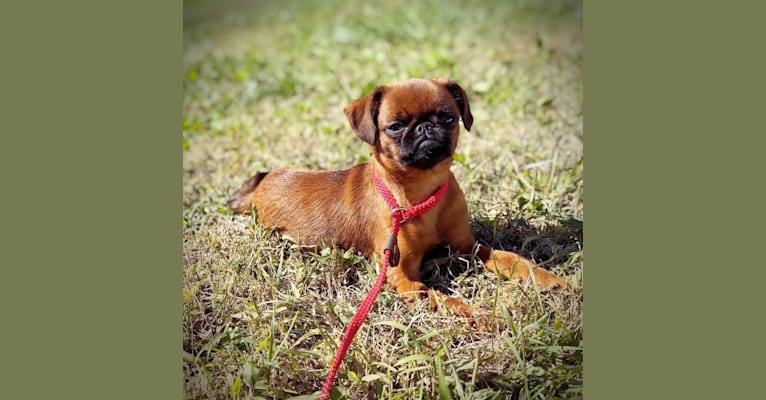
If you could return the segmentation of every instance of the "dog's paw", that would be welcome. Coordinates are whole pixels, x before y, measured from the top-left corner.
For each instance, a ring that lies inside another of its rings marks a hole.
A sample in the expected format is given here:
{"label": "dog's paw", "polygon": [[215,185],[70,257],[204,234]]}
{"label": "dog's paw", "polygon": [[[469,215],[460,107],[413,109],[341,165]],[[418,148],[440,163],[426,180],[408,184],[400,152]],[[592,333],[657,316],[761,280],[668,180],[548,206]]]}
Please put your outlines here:
{"label": "dog's paw", "polygon": [[432,309],[435,310],[440,306],[442,306],[450,313],[457,316],[471,318],[474,314],[474,307],[457,298],[449,296],[433,289],[428,290],[428,295]]}
{"label": "dog's paw", "polygon": [[554,274],[542,268],[538,267],[534,269],[534,277],[537,284],[542,290],[561,291],[567,287],[567,283],[565,279]]}

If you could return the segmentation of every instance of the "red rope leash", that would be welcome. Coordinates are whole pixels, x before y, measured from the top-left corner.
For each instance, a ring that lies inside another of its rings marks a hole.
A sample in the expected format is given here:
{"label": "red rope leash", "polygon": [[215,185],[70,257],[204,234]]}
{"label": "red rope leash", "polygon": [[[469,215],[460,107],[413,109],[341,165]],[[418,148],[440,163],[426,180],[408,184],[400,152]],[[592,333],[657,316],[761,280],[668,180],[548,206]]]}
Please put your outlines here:
{"label": "red rope leash", "polygon": [[329,398],[329,394],[332,388],[335,376],[346,353],[354,337],[365,319],[380,291],[385,280],[387,270],[389,266],[398,266],[399,252],[397,238],[401,225],[409,220],[425,213],[432,209],[445,196],[448,186],[448,180],[443,183],[436,192],[425,201],[417,205],[406,208],[400,207],[390,191],[375,173],[374,165],[371,165],[372,173],[372,178],[376,187],[388,206],[392,211],[391,215],[392,221],[391,233],[383,251],[383,259],[380,272],[370,292],[366,297],[351,320],[345,332],[329,373],[322,389],[320,400],[325,400]]}

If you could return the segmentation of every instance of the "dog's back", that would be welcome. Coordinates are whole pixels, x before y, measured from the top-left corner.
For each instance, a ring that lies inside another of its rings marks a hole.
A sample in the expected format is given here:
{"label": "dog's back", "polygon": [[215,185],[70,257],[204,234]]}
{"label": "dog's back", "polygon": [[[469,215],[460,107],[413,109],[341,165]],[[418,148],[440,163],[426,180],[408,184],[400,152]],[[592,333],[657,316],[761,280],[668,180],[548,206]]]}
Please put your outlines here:
{"label": "dog's back", "polygon": [[337,171],[315,171],[291,169],[279,169],[272,171],[259,173],[247,180],[228,202],[228,206],[236,213],[249,213],[252,205],[257,210],[257,218],[260,225],[277,228],[284,236],[304,245],[335,245],[344,249],[353,249],[369,255],[374,252],[372,240],[376,231],[386,227],[370,226],[363,222],[376,220],[375,215],[378,210],[372,210],[367,206],[371,202],[358,200],[361,198],[378,195],[369,191],[370,185],[361,184],[361,179],[370,179],[369,164],[360,164],[349,169]]}

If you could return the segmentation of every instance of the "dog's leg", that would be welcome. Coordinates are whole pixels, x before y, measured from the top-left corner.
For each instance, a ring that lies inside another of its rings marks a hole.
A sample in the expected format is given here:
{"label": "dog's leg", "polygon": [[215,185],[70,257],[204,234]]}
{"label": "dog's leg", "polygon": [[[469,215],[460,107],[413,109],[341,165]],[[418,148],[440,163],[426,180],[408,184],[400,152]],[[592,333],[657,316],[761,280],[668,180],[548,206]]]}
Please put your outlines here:
{"label": "dog's leg", "polygon": [[[412,308],[416,301],[423,299],[427,296],[430,302],[430,306],[433,310],[437,309],[440,303],[445,305],[446,309],[456,315],[460,316],[469,317],[473,315],[473,311],[471,306],[456,298],[450,297],[438,291],[428,288],[425,284],[420,281],[419,273],[413,274],[411,272],[417,268],[408,268],[400,262],[400,266],[389,269],[387,276],[387,280],[402,298],[407,306]],[[418,262],[417,269],[419,270],[420,266]]]}
{"label": "dog's leg", "polygon": [[[430,302],[430,307],[435,311],[441,303],[450,312],[458,316],[469,317],[473,316],[473,308],[459,299],[448,296],[436,290],[430,289],[421,281],[421,273],[422,255],[425,251],[420,245],[413,248],[408,245],[409,241],[403,238],[399,243],[400,253],[400,261],[398,266],[388,270],[387,280],[392,287],[396,290],[405,302],[408,307],[413,307],[416,301],[423,299],[427,296]],[[421,242],[415,242],[421,245]]]}
{"label": "dog's leg", "polygon": [[468,317],[472,315],[472,307],[458,299],[447,296],[442,293],[427,287],[421,280],[421,273],[422,255],[425,251],[419,247],[414,249],[408,246],[408,240],[401,240],[399,246],[401,255],[399,265],[388,270],[387,280],[393,288],[402,298],[408,307],[413,307],[416,301],[423,299],[428,296],[431,309],[437,309],[439,304],[443,304],[447,310],[456,315]]}
{"label": "dog's leg", "polygon": [[535,283],[543,289],[560,290],[566,288],[566,282],[563,278],[559,277],[543,268],[537,266],[530,260],[515,253],[492,249],[486,246],[479,245],[478,257],[482,260],[486,268],[506,278],[522,283],[530,279],[530,271],[534,276]]}
{"label": "dog's leg", "polygon": [[[538,286],[543,289],[560,290],[566,288],[566,280],[540,267],[536,266],[534,262],[512,252],[497,250],[479,244],[477,255],[481,260],[486,268],[505,278],[514,280],[521,283],[528,281],[532,274]],[[448,244],[459,252],[465,254],[469,254],[473,252],[476,241],[467,224],[459,226],[454,226],[444,231],[444,235]],[[467,209],[465,213],[467,221]]]}
{"label": "dog's leg", "polygon": [[415,301],[422,299],[428,294],[428,288],[421,282],[420,264],[422,261],[422,257],[416,257],[400,243],[400,250],[401,254],[398,266],[389,268],[387,275],[387,281],[392,287],[404,300],[408,307],[412,307]]}

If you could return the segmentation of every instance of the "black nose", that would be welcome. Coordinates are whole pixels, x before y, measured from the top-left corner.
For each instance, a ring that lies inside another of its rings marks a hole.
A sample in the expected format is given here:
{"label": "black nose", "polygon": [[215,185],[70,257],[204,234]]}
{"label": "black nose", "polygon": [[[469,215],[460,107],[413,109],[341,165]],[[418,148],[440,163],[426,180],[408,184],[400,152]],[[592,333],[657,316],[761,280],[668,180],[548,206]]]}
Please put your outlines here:
{"label": "black nose", "polygon": [[423,122],[416,127],[415,131],[418,136],[420,136],[424,135],[428,138],[430,138],[433,134],[432,135],[433,128],[433,124],[430,122]]}

